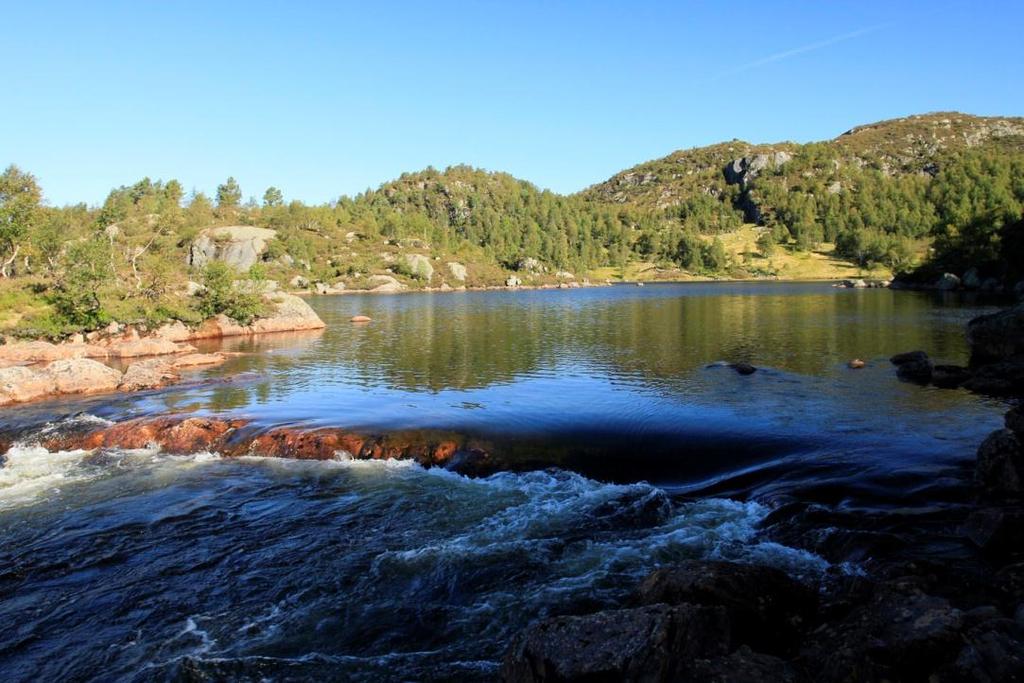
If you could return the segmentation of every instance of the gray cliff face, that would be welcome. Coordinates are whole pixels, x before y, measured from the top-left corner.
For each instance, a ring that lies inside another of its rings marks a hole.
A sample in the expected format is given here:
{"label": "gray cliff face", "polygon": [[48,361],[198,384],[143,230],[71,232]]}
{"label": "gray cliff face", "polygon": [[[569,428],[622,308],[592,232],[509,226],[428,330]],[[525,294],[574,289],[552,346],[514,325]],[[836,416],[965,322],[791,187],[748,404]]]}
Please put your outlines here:
{"label": "gray cliff face", "polygon": [[207,229],[201,232],[193,242],[186,257],[188,265],[199,269],[212,261],[221,261],[241,272],[246,271],[258,262],[266,250],[268,241],[276,237],[276,230],[249,226],[228,226]]}
{"label": "gray cliff face", "polygon": [[767,169],[780,167],[792,159],[792,154],[784,151],[757,154],[736,159],[727,164],[723,170],[726,182],[730,184],[741,184],[744,188],[763,171]]}

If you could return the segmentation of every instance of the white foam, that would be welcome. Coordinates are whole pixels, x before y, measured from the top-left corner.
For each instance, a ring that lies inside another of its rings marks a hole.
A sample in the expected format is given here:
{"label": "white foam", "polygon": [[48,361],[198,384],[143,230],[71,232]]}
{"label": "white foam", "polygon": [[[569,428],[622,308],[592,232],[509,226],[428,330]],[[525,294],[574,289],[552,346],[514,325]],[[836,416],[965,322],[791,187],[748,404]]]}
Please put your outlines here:
{"label": "white foam", "polygon": [[96,476],[81,467],[82,460],[90,451],[79,450],[51,452],[40,446],[13,446],[6,453],[3,466],[0,470],[0,510],[10,509],[32,502],[49,493],[59,493],[61,487],[73,482],[84,481]]}

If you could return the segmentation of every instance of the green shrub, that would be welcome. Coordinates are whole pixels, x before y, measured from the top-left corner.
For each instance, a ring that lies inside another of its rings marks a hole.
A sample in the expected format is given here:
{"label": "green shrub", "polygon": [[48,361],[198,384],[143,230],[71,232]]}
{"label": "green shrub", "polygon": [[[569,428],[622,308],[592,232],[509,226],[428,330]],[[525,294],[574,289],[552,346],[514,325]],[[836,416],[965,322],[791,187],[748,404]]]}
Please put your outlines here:
{"label": "green shrub", "polygon": [[235,273],[231,268],[222,262],[215,261],[208,264],[203,270],[202,277],[205,289],[199,296],[199,310],[205,318],[223,314],[246,326],[263,313],[264,307],[261,293],[258,288],[241,289],[235,286]]}

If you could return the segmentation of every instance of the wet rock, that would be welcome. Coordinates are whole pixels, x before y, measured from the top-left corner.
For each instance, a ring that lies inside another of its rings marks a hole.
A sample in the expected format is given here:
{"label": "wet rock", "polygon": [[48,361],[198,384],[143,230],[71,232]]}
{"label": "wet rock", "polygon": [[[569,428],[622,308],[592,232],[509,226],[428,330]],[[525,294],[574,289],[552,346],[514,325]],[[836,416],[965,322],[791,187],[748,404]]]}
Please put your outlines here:
{"label": "wet rock", "polygon": [[975,366],[1018,358],[1024,360],[1024,304],[1019,304],[1012,308],[995,313],[974,318],[967,324],[967,337],[971,352],[971,364]]}
{"label": "wet rock", "polygon": [[728,620],[724,609],[691,605],[654,605],[633,609],[611,610],[584,616],[570,616],[548,619],[530,626],[514,640],[505,659],[502,671],[502,679],[510,682],[599,681],[627,680],[658,681],[680,680],[697,660],[725,656],[729,650]]}
{"label": "wet rock", "polygon": [[1024,434],[1024,405],[1020,405],[1007,412],[1004,419],[1006,428],[1016,434],[1019,440]]}
{"label": "wet rock", "polygon": [[802,644],[799,665],[808,680],[831,682],[895,680],[926,680],[949,663],[960,650],[963,614],[944,599],[896,587],[888,587],[877,592],[868,604],[854,608],[846,617],[836,622],[827,623],[810,634]]}
{"label": "wet rock", "polygon": [[961,366],[940,364],[933,367],[931,380],[934,385],[943,388],[956,388],[961,386],[971,379],[972,373],[966,368]]}
{"label": "wet rock", "polygon": [[859,359],[853,359],[848,362],[848,367],[852,369],[860,369],[864,368],[866,364],[864,360],[857,358]]}
{"label": "wet rock", "polygon": [[943,291],[951,291],[960,288],[961,284],[960,278],[951,273],[945,273],[937,279],[933,285],[934,288]]}
{"label": "wet rock", "polygon": [[372,321],[372,318],[364,315],[357,315],[350,318],[350,322],[355,323],[367,323]]}
{"label": "wet rock", "polygon": [[987,437],[978,448],[975,470],[975,481],[986,493],[998,495],[1024,493],[1024,453],[1021,440],[1014,432],[1008,429],[1002,429],[994,432]]}
{"label": "wet rock", "polygon": [[988,683],[1024,680],[1024,649],[1018,635],[1021,629],[1011,621],[1003,619],[991,619],[968,630],[964,637],[965,642],[953,664],[942,678],[949,680],[972,681]]}
{"label": "wet rock", "polygon": [[927,383],[932,380],[933,365],[926,353],[922,351],[913,351],[895,355],[890,359],[893,364],[897,366],[897,374],[901,379],[921,383]]}
{"label": "wet rock", "polygon": [[705,683],[791,683],[799,679],[790,664],[778,657],[756,652],[746,646],[742,646],[727,656],[710,659],[698,659],[693,662],[689,679]]}
{"label": "wet rock", "polygon": [[1024,360],[989,363],[974,367],[970,377],[962,386],[976,393],[995,396],[1007,396],[1024,395]]}
{"label": "wet rock", "polygon": [[404,432],[400,431],[382,435],[368,435],[335,428],[307,429],[284,427],[260,431],[241,419],[201,418],[172,415],[134,419],[88,431],[56,436],[44,440],[41,445],[51,450],[90,449],[101,447],[140,448],[155,444],[172,453],[214,451],[228,457],[257,456],[296,459],[331,460],[341,457],[357,459],[392,459],[413,460],[425,467],[440,466],[468,474],[491,474],[497,465],[488,453],[476,447],[457,434],[424,430]]}
{"label": "wet rock", "polygon": [[962,279],[962,283],[964,288],[973,290],[981,288],[982,282],[978,269],[974,267],[971,267],[965,272]]}
{"label": "wet rock", "polygon": [[734,640],[749,645],[757,650],[776,654],[791,651],[800,632],[812,621],[818,603],[816,592],[777,569],[771,567],[716,561],[693,561],[657,570],[645,579],[638,590],[638,598],[644,604],[664,603],[669,604],[688,603],[725,608],[728,612]]}
{"label": "wet rock", "polygon": [[1001,558],[1024,552],[1024,510],[1012,507],[992,507],[978,509],[971,513],[961,530],[968,539],[989,556]]}
{"label": "wet rock", "polygon": [[729,367],[736,371],[739,375],[750,375],[757,371],[757,368],[746,362],[731,363]]}
{"label": "wet rock", "polygon": [[929,359],[928,355],[923,351],[918,350],[916,351],[912,351],[900,353],[895,355],[890,358],[890,362],[894,365],[899,366],[912,362],[917,362],[928,361]]}

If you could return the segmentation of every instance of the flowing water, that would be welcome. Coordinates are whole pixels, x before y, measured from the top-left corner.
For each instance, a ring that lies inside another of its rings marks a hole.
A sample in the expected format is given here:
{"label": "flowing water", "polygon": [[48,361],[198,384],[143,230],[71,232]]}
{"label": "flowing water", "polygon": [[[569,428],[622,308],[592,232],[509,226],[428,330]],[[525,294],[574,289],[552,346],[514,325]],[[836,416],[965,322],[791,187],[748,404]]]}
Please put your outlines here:
{"label": "flowing water", "polygon": [[[964,323],[989,307],[958,298],[885,290],[836,290],[825,284],[690,284],[547,291],[327,297],[310,300],[329,326],[325,331],[209,344],[241,353],[222,367],[194,372],[184,384],[161,391],[3,409],[0,432],[16,439],[0,469],[0,666],[6,680],[305,680],[493,680],[510,636],[536,618],[624,604],[639,579],[656,566],[687,558],[717,557],[773,564],[799,576],[870,570],[870,548],[840,543],[835,549],[767,532],[779,510],[798,503],[825,521],[802,536],[866,526],[945,554],[961,552],[951,533],[969,493],[970,463],[980,439],[999,425],[1005,405],[967,393],[900,383],[886,357],[920,347],[942,362],[965,363]],[[480,479],[388,460],[311,462],[111,450],[50,453],[32,444],[34,434],[170,410],[246,417],[265,425],[326,425],[368,430],[448,428],[512,446],[521,466]],[[716,362],[751,361],[760,371],[745,378]],[[369,326],[347,323],[357,312],[375,319]],[[854,356],[869,362],[863,371],[845,367]]]}

